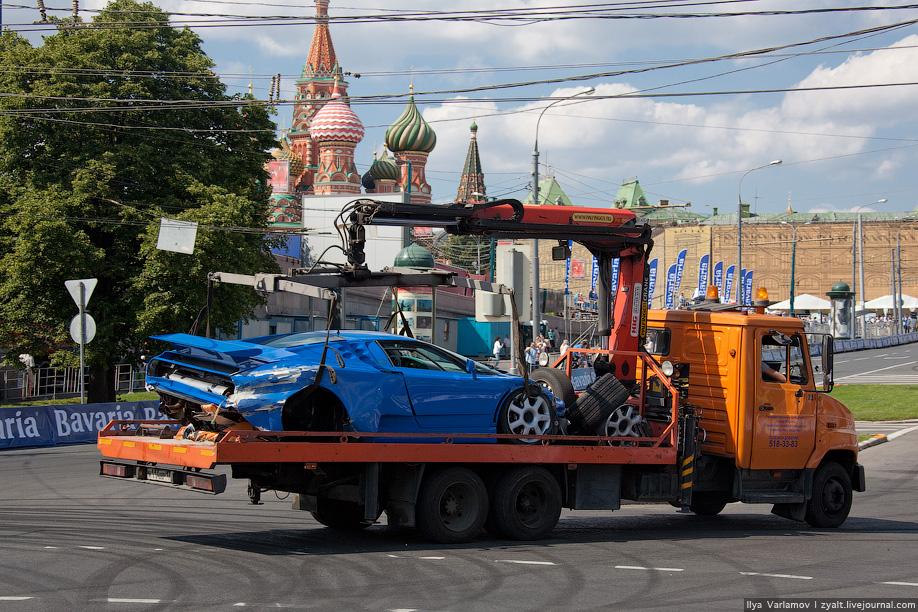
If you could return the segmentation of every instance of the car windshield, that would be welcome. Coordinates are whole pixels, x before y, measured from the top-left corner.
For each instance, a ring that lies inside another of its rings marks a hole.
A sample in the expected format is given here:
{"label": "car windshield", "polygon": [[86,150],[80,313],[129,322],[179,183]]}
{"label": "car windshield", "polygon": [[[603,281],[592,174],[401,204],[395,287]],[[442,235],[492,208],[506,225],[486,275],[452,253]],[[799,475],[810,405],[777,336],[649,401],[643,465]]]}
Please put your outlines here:
{"label": "car windshield", "polygon": [[[383,341],[379,343],[395,367],[449,371],[458,373],[465,372],[467,358],[442,348],[424,343],[408,340],[397,340],[393,341]],[[475,366],[478,374],[497,374],[498,372],[484,364],[476,362]]]}
{"label": "car windshield", "polygon": [[[276,348],[286,348],[310,345],[315,344],[324,344],[326,337],[326,332],[315,331],[311,332],[304,332],[262,337],[249,339],[246,341]],[[332,335],[329,338],[329,342],[334,342],[344,340],[342,336]]]}

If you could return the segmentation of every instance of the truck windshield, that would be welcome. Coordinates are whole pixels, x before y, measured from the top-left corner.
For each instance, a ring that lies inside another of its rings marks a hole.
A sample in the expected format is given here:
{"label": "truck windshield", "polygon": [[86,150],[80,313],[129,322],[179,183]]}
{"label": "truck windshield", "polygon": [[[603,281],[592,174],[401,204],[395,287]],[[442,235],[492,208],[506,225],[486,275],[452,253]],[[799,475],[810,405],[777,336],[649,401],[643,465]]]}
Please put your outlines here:
{"label": "truck windshield", "polygon": [[808,382],[808,369],[806,365],[805,353],[802,347],[802,339],[800,335],[794,335],[788,344],[788,337],[783,334],[765,335],[762,340],[762,377],[764,381],[773,382],[786,382],[802,386]]}

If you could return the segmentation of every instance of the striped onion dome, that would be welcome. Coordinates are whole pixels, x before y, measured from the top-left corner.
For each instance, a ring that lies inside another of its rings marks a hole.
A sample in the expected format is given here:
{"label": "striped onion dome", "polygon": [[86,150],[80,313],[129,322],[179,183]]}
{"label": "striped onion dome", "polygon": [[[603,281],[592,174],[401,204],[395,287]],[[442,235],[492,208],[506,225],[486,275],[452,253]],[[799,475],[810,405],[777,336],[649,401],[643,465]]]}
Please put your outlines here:
{"label": "striped onion dome", "polygon": [[290,147],[285,137],[280,142],[281,147],[273,152],[272,156],[276,159],[289,161],[289,172],[291,177],[299,176],[304,171],[304,164],[302,160]]}
{"label": "striped onion dome", "polygon": [[398,119],[388,129],[386,133],[385,142],[388,149],[394,152],[408,152],[415,151],[428,153],[436,147],[436,134],[426,121],[422,117],[415,104],[413,96],[411,96],[409,105]]}
{"label": "striped onion dome", "polygon": [[358,117],[342,99],[336,86],[331,97],[314,116],[309,130],[312,138],[318,142],[339,141],[358,143],[364,138],[364,128]]}
{"label": "striped onion dome", "polygon": [[384,148],[381,159],[376,159],[370,167],[369,172],[374,179],[381,180],[398,180],[400,172],[397,166],[388,155]]}

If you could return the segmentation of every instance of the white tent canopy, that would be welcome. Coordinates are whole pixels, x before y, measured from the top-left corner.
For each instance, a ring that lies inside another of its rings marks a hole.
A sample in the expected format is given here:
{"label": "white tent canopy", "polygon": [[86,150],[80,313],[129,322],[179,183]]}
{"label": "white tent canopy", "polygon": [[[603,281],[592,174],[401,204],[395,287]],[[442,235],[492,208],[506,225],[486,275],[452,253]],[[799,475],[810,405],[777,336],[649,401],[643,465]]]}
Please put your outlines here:
{"label": "white tent canopy", "polygon": [[[831,310],[831,301],[809,294],[802,294],[794,297],[794,311],[827,311]],[[768,307],[771,310],[790,310],[790,299],[774,304]]]}
{"label": "white tent canopy", "polygon": [[[886,295],[869,301],[864,304],[865,308],[873,310],[891,310],[895,308],[895,297],[892,295]],[[918,298],[906,294],[902,294],[902,308],[913,310],[918,309]]]}

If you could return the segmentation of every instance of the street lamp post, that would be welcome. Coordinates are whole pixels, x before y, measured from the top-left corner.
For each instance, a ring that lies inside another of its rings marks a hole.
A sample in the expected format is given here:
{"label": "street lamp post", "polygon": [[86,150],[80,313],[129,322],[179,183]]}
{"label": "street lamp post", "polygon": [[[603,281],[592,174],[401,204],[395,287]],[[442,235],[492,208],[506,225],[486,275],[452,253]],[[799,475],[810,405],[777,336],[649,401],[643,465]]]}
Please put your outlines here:
{"label": "street lamp post", "polygon": [[[791,264],[790,287],[790,293],[789,310],[791,316],[795,316],[794,302],[795,294],[795,264],[797,240],[797,233],[798,225],[797,225],[784,221],[781,223],[791,226],[793,231],[792,242],[792,257]],[[809,224],[809,221],[805,224]]]}
{"label": "street lamp post", "polygon": [[[531,282],[532,304],[531,315],[533,341],[536,337],[539,329],[541,316],[540,305],[539,269],[538,240],[532,239],[531,266]],[[555,101],[547,105],[541,112],[537,120],[535,134],[535,141],[532,162],[533,188],[533,206],[539,206],[539,187],[538,164],[539,153],[538,146],[538,131],[542,117],[548,109],[557,104],[582,95],[590,95],[595,92],[595,88],[591,88]]]}
{"label": "street lamp post", "polygon": [[742,176],[739,182],[738,194],[737,241],[737,266],[735,274],[739,276],[738,291],[738,298],[737,302],[741,307],[743,304],[743,288],[744,280],[742,276],[742,200],[741,189],[743,180],[750,172],[772,166],[776,166],[782,164],[782,160],[773,160],[767,164],[747,170]]}

